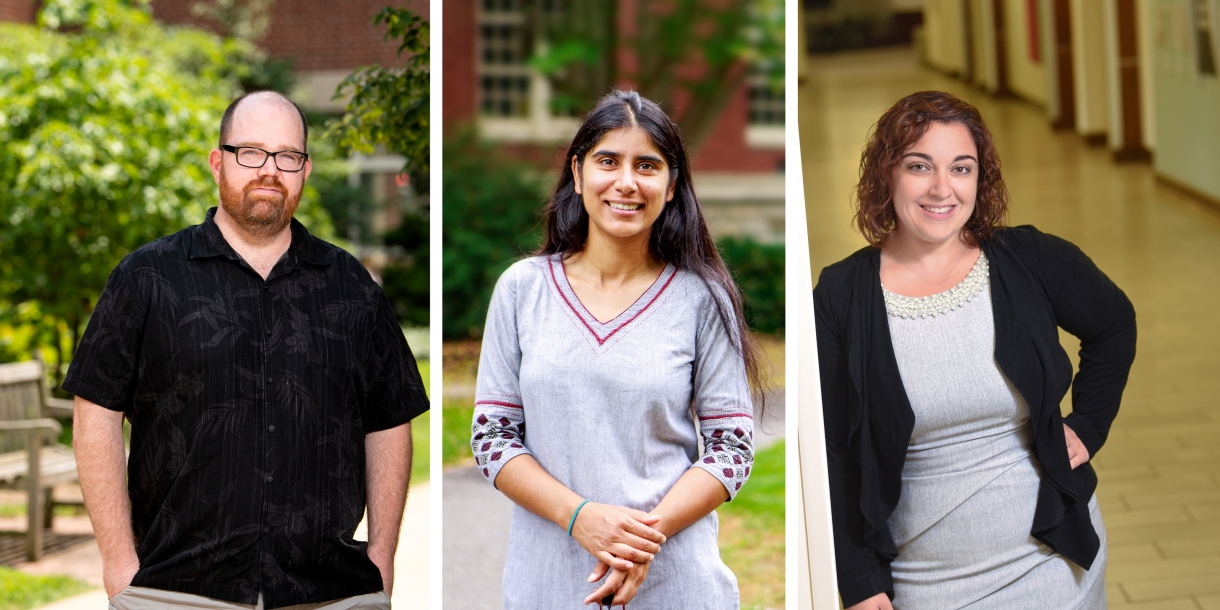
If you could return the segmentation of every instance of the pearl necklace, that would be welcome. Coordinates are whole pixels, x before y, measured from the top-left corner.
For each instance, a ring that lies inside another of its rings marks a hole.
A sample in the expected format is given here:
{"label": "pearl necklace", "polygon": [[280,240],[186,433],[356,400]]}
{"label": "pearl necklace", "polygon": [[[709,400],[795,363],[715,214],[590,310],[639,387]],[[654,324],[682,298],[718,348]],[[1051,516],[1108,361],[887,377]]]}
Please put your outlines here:
{"label": "pearl necklace", "polygon": [[938,314],[945,314],[965,305],[989,286],[989,263],[985,255],[980,252],[979,258],[969,273],[959,284],[941,293],[922,297],[909,297],[893,293],[883,288],[884,299],[887,311],[891,316],[906,319],[934,317]]}

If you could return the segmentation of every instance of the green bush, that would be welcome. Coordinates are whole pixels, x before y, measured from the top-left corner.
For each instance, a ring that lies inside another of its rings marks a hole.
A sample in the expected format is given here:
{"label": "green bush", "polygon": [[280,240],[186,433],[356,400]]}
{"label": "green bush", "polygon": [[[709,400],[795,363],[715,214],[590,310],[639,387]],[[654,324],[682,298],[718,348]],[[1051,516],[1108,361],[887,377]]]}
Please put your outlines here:
{"label": "green bush", "polygon": [[384,240],[386,245],[408,253],[405,259],[395,261],[382,269],[382,287],[390,301],[401,324],[414,327],[429,327],[429,268],[428,221],[418,215],[404,214],[402,224],[396,229],[386,234]]}
{"label": "green bush", "polygon": [[500,274],[512,263],[538,247],[542,228],[539,213],[546,196],[545,186],[533,177],[538,173],[535,167],[477,139],[472,131],[464,131],[445,141],[442,172],[443,190],[443,336],[447,339],[480,338],[494,285]]}
{"label": "green bush", "polygon": [[785,249],[783,245],[771,245],[761,244],[749,238],[730,238],[718,240],[718,247],[744,298],[746,319],[751,328],[758,332],[772,334],[783,334],[785,316],[784,263]]}

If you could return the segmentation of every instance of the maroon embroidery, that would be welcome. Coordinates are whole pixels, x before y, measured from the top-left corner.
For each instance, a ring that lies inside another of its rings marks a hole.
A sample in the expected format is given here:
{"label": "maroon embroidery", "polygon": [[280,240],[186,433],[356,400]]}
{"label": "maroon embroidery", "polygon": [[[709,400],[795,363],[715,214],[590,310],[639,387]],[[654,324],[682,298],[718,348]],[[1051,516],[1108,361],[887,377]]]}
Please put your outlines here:
{"label": "maroon embroidery", "polygon": [[502,456],[502,452],[498,451],[496,451],[491,454],[489,458],[490,461],[497,461]]}
{"label": "maroon embroidery", "polygon": [[482,471],[485,477],[489,477],[489,473],[487,468],[484,468]]}
{"label": "maroon embroidery", "polygon": [[480,414],[477,419],[477,423],[481,425],[485,425],[488,421],[488,419],[485,414]]}
{"label": "maroon embroidery", "polygon": [[748,477],[750,474],[751,468],[750,466],[746,466],[744,470],[745,475]]}
{"label": "maroon embroidery", "polygon": [[498,421],[502,426],[509,426],[511,423],[511,421],[505,417],[501,417]]}
{"label": "maroon embroidery", "polygon": [[709,416],[700,416],[699,419],[701,421],[730,418],[739,417],[743,417],[747,418],[752,419],[752,415],[745,413],[732,413],[728,414]]}
{"label": "maroon embroidery", "polygon": [[722,472],[725,477],[728,478],[733,478],[734,474],[733,470],[728,468],[724,468]]}
{"label": "maroon embroidery", "polygon": [[480,448],[480,452],[485,452],[489,450],[491,446],[491,442],[488,442],[483,444]]}
{"label": "maroon embroidery", "polygon": [[740,428],[735,428],[734,433],[738,438],[744,438],[745,436],[745,432]]}
{"label": "maroon embroidery", "polygon": [[712,456],[708,456],[703,459],[703,463],[710,464],[715,464],[715,460]]}
{"label": "maroon embroidery", "polygon": [[741,482],[737,482],[735,486],[735,490],[740,490],[741,486]]}
{"label": "maroon embroidery", "polygon": [[489,405],[500,406],[510,408],[519,409],[523,410],[523,406],[521,405],[507,402],[490,400],[480,400],[476,401],[475,405]]}
{"label": "maroon embroidery", "polygon": [[[609,332],[605,337],[601,337],[585,319],[568,298],[559,285],[557,278],[554,272],[554,263],[553,259],[548,258],[548,264],[551,276],[554,284],[564,302],[596,340],[600,346],[621,330],[632,322],[651,306],[663,293],[677,275],[677,269],[673,271],[657,293],[637,312],[627,320]],[[589,317],[593,317],[590,313]]]}
{"label": "maroon embroidery", "polygon": [[733,460],[734,464],[738,465],[742,464],[742,461],[739,455],[733,455]]}

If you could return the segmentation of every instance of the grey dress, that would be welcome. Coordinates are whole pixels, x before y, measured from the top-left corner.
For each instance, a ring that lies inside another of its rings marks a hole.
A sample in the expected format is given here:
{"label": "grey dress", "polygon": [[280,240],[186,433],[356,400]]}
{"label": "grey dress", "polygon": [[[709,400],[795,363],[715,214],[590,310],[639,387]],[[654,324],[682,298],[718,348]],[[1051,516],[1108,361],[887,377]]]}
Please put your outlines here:
{"label": "grey dress", "polygon": [[915,299],[885,292],[890,332],[903,385],[915,415],[915,423],[902,474],[902,493],[889,523],[899,553],[892,566],[896,610],[1003,609],[1105,609],[1104,578],[1107,548],[1105,531],[1095,496],[1089,502],[1091,518],[1102,544],[1092,569],[1086,571],[1030,536],[1040,482],[1039,465],[1030,450],[1032,435],[1027,404],[994,359],[995,339],[986,258],[982,256],[964,281],[946,293]]}
{"label": "grey dress", "polygon": [[[529,258],[512,265],[498,281],[488,314],[479,367],[472,438],[475,461],[486,478],[493,483],[501,467],[518,455],[531,454],[549,474],[585,499],[650,511],[689,468],[701,468],[715,476],[733,497],[749,475],[752,464],[752,407],[742,359],[718,314],[711,290],[698,276],[667,266],[653,285],[626,311],[603,325],[585,310],[567,282],[559,256]],[[585,581],[597,561],[559,526],[515,506],[503,579],[504,608],[575,609],[597,585]],[[718,521],[713,512],[667,540],[653,561],[644,583],[630,608],[737,609],[737,580],[720,559],[717,544]]]}

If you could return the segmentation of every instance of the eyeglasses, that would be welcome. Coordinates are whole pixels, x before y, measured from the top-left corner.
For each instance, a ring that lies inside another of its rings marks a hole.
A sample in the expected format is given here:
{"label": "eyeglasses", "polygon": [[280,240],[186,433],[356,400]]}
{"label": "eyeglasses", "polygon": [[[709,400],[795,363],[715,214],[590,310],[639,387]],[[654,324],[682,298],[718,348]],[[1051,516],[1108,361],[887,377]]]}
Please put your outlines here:
{"label": "eyeglasses", "polygon": [[308,158],[308,154],[294,151],[285,151],[271,152],[255,147],[220,145],[221,150],[233,153],[239,165],[250,168],[262,168],[269,157],[274,158],[274,164],[280,171],[293,172],[301,171]]}

